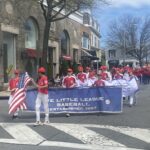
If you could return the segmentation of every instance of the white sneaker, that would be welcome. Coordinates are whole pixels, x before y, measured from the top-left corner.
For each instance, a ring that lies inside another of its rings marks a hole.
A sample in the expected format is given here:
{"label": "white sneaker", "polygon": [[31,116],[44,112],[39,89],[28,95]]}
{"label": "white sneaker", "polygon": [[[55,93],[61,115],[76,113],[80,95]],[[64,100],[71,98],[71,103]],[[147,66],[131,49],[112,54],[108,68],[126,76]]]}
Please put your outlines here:
{"label": "white sneaker", "polygon": [[66,117],[70,117],[70,114],[68,113],[67,112]]}
{"label": "white sneaker", "polygon": [[41,121],[36,121],[34,124],[34,126],[43,125]]}
{"label": "white sneaker", "polygon": [[44,123],[42,124],[47,125],[50,123],[47,119],[45,122],[44,120]]}

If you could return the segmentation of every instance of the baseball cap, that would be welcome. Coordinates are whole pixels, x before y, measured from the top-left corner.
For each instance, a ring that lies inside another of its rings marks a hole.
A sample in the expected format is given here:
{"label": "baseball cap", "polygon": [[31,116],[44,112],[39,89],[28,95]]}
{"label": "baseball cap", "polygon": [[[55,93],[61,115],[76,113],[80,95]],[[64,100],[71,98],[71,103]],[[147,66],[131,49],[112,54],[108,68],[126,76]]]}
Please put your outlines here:
{"label": "baseball cap", "polygon": [[39,73],[45,73],[45,71],[46,71],[44,67],[40,67],[38,70]]}
{"label": "baseball cap", "polygon": [[68,67],[67,72],[73,72],[73,71],[70,67],[69,69]]}

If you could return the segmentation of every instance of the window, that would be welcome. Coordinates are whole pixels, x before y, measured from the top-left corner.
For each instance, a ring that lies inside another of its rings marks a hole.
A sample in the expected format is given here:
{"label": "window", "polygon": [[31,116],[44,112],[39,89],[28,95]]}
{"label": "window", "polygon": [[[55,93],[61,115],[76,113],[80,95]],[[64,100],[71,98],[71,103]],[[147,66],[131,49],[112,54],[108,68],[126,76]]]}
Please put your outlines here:
{"label": "window", "polygon": [[98,48],[100,48],[100,40],[98,40]]}
{"label": "window", "polygon": [[92,27],[94,27],[94,20],[92,18]]}
{"label": "window", "polygon": [[62,55],[67,55],[69,53],[70,56],[70,38],[68,33],[65,29],[61,34],[61,51]]}
{"label": "window", "polygon": [[73,49],[73,60],[74,62],[78,62],[78,49]]}
{"label": "window", "polygon": [[89,26],[90,22],[90,17],[88,13],[84,13],[83,18],[83,24],[88,24]]}
{"label": "window", "polygon": [[25,28],[25,48],[27,48],[36,49],[37,47],[38,33],[38,28],[36,22],[35,23],[34,19],[30,18],[26,21],[24,28]]}
{"label": "window", "polygon": [[97,39],[95,35],[94,42],[94,46],[97,47]]}
{"label": "window", "polygon": [[91,34],[91,44],[93,47],[93,34]]}
{"label": "window", "polygon": [[89,49],[89,38],[85,36],[83,36],[82,39],[82,47],[86,49]]}
{"label": "window", "polygon": [[109,58],[115,58],[116,56],[116,51],[114,50],[109,50]]}
{"label": "window", "polygon": [[82,48],[89,49],[90,49],[90,43],[89,34],[85,32],[83,32],[82,41]]}
{"label": "window", "polygon": [[51,22],[51,26],[50,30],[53,31],[55,31],[56,27],[56,26],[55,22]]}

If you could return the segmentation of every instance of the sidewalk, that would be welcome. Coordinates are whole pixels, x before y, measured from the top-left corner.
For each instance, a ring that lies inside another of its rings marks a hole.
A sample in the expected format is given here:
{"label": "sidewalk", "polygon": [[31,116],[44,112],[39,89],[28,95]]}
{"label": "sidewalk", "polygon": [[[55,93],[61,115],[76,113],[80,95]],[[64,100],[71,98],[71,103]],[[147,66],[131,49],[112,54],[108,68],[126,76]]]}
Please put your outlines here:
{"label": "sidewalk", "polygon": [[0,100],[3,99],[8,99],[10,94],[10,92],[4,91],[0,91]]}

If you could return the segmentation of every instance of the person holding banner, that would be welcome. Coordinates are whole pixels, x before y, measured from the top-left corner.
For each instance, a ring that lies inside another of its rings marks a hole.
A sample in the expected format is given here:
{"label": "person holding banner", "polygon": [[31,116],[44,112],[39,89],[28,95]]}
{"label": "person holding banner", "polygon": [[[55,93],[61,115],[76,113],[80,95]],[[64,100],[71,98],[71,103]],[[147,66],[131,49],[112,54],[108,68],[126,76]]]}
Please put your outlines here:
{"label": "person holding banner", "polygon": [[79,72],[76,77],[77,77],[78,85],[80,87],[88,86],[87,85],[87,78],[86,73],[83,72],[83,67],[81,66],[79,66],[78,69]]}
{"label": "person holding banner", "polygon": [[101,86],[105,86],[105,83],[103,79],[102,81],[102,77],[101,74],[98,74],[98,80],[95,81],[93,85],[94,86],[98,87]]}
{"label": "person holding banner", "polygon": [[100,73],[103,80],[109,80],[109,77],[107,71],[106,73],[107,69],[107,66],[101,66],[100,68],[101,72],[102,73]]}
{"label": "person holding banner", "polygon": [[65,88],[72,88],[77,86],[77,83],[76,78],[73,74],[72,76],[73,72],[74,71],[70,68],[68,68],[67,73],[68,71],[67,76],[64,77],[62,81],[62,86]]}
{"label": "person holding banner", "polygon": [[117,67],[116,72],[114,75],[114,79],[113,77],[114,80],[123,79],[123,74],[120,73],[120,69],[118,68]]}
{"label": "person holding banner", "polygon": [[130,79],[129,75],[128,70],[124,70],[123,77],[124,80],[129,81]]}
{"label": "person holding banner", "polygon": [[46,71],[44,67],[40,67],[38,70],[39,79],[38,77],[38,81],[37,85],[33,79],[32,80],[33,84],[38,88],[38,93],[35,104],[36,116],[36,121],[34,125],[36,126],[37,125],[42,125],[41,121],[40,120],[40,109],[41,103],[43,103],[45,112],[45,120],[44,124],[48,124],[49,122],[49,114],[48,99],[48,79],[46,75],[45,74]]}
{"label": "person holding banner", "polygon": [[86,79],[90,78],[89,77],[89,76],[91,69],[90,67],[86,67],[85,69]]}
{"label": "person holding banner", "polygon": [[[70,68],[68,68],[67,71],[67,73],[68,71],[67,76],[64,77],[62,81],[62,86],[65,88],[73,88],[77,86],[77,81],[75,76],[73,75],[71,74],[73,74],[73,70]],[[70,114],[68,113],[67,112],[66,117],[70,117]]]}
{"label": "person holding banner", "polygon": [[[19,81],[19,70],[14,70],[14,77],[10,79],[8,89],[9,92],[11,92],[9,97],[8,104],[10,105],[12,101],[13,97],[13,96],[15,93],[15,91],[18,85]],[[18,118],[18,110],[13,114],[12,119],[14,119]]]}
{"label": "person holding banner", "polygon": [[93,86],[94,83],[97,79],[95,71],[91,71],[90,70],[89,75],[87,80],[88,86],[89,87]]}
{"label": "person holding banner", "polygon": [[135,106],[136,102],[137,104],[135,94],[138,89],[138,85],[137,82],[138,78],[134,75],[132,70],[129,70],[129,72],[130,82],[129,82],[131,87],[132,87],[133,92],[132,93],[129,97],[129,106],[132,107],[134,103]]}

